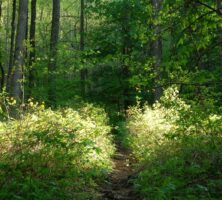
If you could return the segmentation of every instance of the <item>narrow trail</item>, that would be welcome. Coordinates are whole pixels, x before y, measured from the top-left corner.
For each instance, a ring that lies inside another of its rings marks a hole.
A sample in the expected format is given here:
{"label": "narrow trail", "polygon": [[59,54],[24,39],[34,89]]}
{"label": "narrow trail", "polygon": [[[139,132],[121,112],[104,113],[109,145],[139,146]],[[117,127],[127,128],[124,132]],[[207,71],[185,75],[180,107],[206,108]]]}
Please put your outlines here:
{"label": "narrow trail", "polygon": [[130,156],[130,152],[122,147],[119,143],[117,146],[117,151],[113,158],[114,165],[114,169],[112,173],[110,175],[105,185],[102,189],[102,200],[140,200],[139,196],[134,192],[132,183],[130,182],[130,178],[133,174],[132,165],[133,160]]}

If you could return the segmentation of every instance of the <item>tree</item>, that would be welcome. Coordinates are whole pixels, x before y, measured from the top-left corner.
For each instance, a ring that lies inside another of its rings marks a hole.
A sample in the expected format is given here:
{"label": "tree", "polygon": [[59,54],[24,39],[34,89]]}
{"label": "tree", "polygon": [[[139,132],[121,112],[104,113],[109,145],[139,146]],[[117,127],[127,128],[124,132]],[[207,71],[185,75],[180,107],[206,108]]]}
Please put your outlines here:
{"label": "tree", "polygon": [[[85,4],[84,0],[80,0],[80,49],[83,53],[85,46],[85,36],[84,38],[85,34]],[[88,72],[88,71],[84,66],[82,70],[81,68],[80,74],[81,82],[81,88],[82,96],[85,97],[86,93],[86,80]]]}
{"label": "tree", "polygon": [[51,30],[50,49],[50,58],[48,68],[48,84],[49,89],[48,91],[49,101],[52,103],[56,103],[56,79],[55,75],[57,60],[57,46],[59,38],[60,19],[60,0],[53,0],[52,20]]}
{"label": "tree", "polygon": [[[220,51],[219,56],[220,58],[219,57],[220,61],[220,66],[222,69],[222,27],[218,27],[219,37]],[[221,12],[222,14],[222,0],[217,0],[217,8],[220,14]],[[222,15],[221,17],[220,15],[221,19],[220,22],[222,19]]]}
{"label": "tree", "polygon": [[124,111],[125,110],[127,110],[130,105],[130,91],[129,82],[128,80],[130,76],[130,72],[128,64],[126,60],[130,59],[131,43],[130,31],[131,31],[130,23],[131,19],[131,9],[130,1],[126,0],[127,1],[123,1],[124,16],[122,16],[121,28],[122,40],[122,53],[123,57],[121,71],[122,71],[121,76],[121,77],[124,81],[123,82],[123,102],[122,102]]}
{"label": "tree", "polygon": [[[154,68],[154,72],[156,76],[155,79],[155,83],[154,100],[159,100],[162,94],[162,90],[161,87],[158,87],[158,83],[161,79],[161,70],[162,52],[162,40],[160,34],[161,28],[157,21],[157,25],[154,25],[155,39],[153,42],[152,46],[154,59],[155,59]],[[156,17],[157,19],[161,9],[161,0],[152,0],[153,10],[155,19]],[[157,20],[156,18],[155,20]]]}
{"label": "tree", "polygon": [[19,0],[19,4],[18,21],[16,38],[15,51],[14,65],[13,65],[11,73],[10,90],[10,94],[20,103],[24,94],[23,87],[24,87],[22,82],[23,74],[23,69],[25,62],[24,55],[25,57],[25,44],[27,25],[27,20],[28,4],[28,0]]}
{"label": "tree", "polygon": [[10,82],[11,78],[12,68],[14,64],[14,60],[15,44],[15,38],[16,22],[16,10],[17,4],[16,0],[12,0],[12,12],[11,29],[11,34],[10,38],[11,40],[10,45],[9,62],[8,68],[7,81],[7,89],[9,93],[10,91]]}
{"label": "tree", "polygon": [[[1,74],[0,87],[0,92],[2,92],[4,85],[5,79],[5,75],[3,66],[2,61],[2,49],[0,49],[0,70]],[[0,0],[0,28],[2,26],[1,22],[2,14],[2,0]]]}
{"label": "tree", "polygon": [[29,89],[29,95],[31,95],[31,92],[34,85],[34,74],[33,65],[35,61],[36,53],[35,47],[36,45],[35,37],[36,35],[36,6],[37,0],[32,0],[31,3],[31,14],[30,31],[30,37],[29,35],[30,45],[31,49],[29,57]]}

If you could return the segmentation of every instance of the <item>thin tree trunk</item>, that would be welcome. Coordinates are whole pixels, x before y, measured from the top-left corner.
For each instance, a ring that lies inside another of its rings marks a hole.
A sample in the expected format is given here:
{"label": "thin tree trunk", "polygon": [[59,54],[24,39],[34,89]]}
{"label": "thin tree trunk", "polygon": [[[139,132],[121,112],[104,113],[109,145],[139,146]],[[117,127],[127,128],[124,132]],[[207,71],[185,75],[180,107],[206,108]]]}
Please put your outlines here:
{"label": "thin tree trunk", "polygon": [[131,89],[129,86],[129,82],[128,82],[130,75],[130,71],[129,67],[128,62],[125,61],[128,59],[130,59],[131,49],[131,38],[129,34],[130,32],[130,25],[129,25],[131,18],[131,14],[130,10],[131,8],[128,3],[129,3],[127,0],[127,4],[125,6],[124,11],[125,15],[122,22],[122,53],[123,57],[121,71],[121,78],[123,81],[123,89],[122,93],[123,97],[122,98],[121,97],[122,101],[119,105],[123,104],[123,108],[122,109],[125,113],[131,103]]}
{"label": "thin tree trunk", "polygon": [[31,49],[29,59],[29,64],[30,68],[29,69],[29,86],[28,84],[29,90],[29,96],[33,95],[32,94],[32,90],[34,86],[34,74],[33,63],[35,62],[36,52],[35,48],[36,44],[35,40],[36,26],[36,6],[37,0],[32,0],[31,3],[31,14],[30,31],[30,37],[29,35]]}
{"label": "thin tree trunk", "polygon": [[0,0],[0,18],[1,20],[2,12],[2,0]]}
{"label": "thin tree trunk", "polygon": [[80,8],[80,50],[82,50],[83,52],[84,48],[84,38],[85,40],[84,36],[85,26],[84,28],[85,23],[84,8],[85,4],[84,0],[80,0],[81,7]]}
{"label": "thin tree trunk", "polygon": [[48,82],[49,88],[48,92],[49,100],[50,103],[55,104],[56,102],[56,75],[55,70],[56,72],[57,54],[57,46],[59,38],[60,17],[60,0],[53,0],[52,22],[51,32],[50,49],[50,59],[48,67]]}
{"label": "thin tree trunk", "polygon": [[28,0],[19,0],[19,8],[18,21],[16,38],[15,51],[15,57],[14,64],[12,68],[10,91],[10,94],[20,103],[22,99],[22,89],[23,85],[22,80],[23,76],[22,76],[24,64],[25,64],[25,58],[24,60],[25,54],[25,45],[27,20],[28,4]]}
{"label": "thin tree trunk", "polygon": [[[222,67],[222,28],[220,27],[218,27],[219,37],[220,48],[219,57],[219,62],[221,69]],[[222,0],[217,0],[217,8],[220,9],[221,14],[222,12]],[[222,17],[221,20],[222,22]]]}
{"label": "thin tree trunk", "polygon": [[[80,0],[80,50],[83,51],[84,51],[85,45],[85,36],[84,38],[85,34],[85,4],[84,0]],[[80,74],[81,82],[81,92],[83,97],[87,96],[86,95],[86,80],[88,72],[88,71],[84,66],[82,70],[81,68]]]}
{"label": "thin tree trunk", "polygon": [[[0,49],[0,69],[1,73],[0,88],[0,92],[4,91],[3,90],[5,80],[3,79],[5,79],[5,75],[3,66],[2,61],[2,49]],[[1,22],[2,12],[2,0],[0,0],[0,28],[2,26]]]}
{"label": "thin tree trunk", "polygon": [[[29,12],[27,8],[27,19],[26,24],[27,22],[26,27],[26,35],[25,38],[27,42],[29,38],[28,39],[29,27]],[[25,49],[25,59],[27,62],[28,59],[28,47],[26,44]],[[29,0],[28,2],[28,8],[29,6]],[[25,63],[27,64],[29,63]]]}
{"label": "thin tree trunk", "polygon": [[12,1],[13,6],[12,13],[11,30],[11,38],[10,51],[9,62],[7,78],[7,90],[9,93],[10,89],[10,82],[11,78],[12,68],[14,64],[14,57],[15,45],[14,47],[15,43],[15,37],[16,21],[15,23],[16,19],[16,0],[12,0],[13,2]]}
{"label": "thin tree trunk", "polygon": [[[160,35],[160,31],[161,29],[160,25],[156,25],[154,26],[155,36],[156,38],[154,42],[153,40],[153,55],[155,60],[154,69],[154,73],[156,74],[155,83],[154,99],[155,101],[159,100],[162,94],[162,88],[160,87],[156,87],[160,81],[161,79],[161,70],[162,52],[162,39]],[[152,2],[154,13],[154,17],[157,18],[161,9],[161,0],[152,0]]]}

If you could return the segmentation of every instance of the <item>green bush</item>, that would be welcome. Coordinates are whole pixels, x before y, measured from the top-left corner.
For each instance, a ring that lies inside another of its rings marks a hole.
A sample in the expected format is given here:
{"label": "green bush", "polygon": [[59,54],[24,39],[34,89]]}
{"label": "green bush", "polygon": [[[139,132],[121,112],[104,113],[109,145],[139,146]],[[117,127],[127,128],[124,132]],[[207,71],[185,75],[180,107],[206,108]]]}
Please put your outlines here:
{"label": "green bush", "polygon": [[19,119],[0,124],[0,199],[37,199],[41,200],[54,199],[86,199],[95,193],[96,181],[105,176],[112,167],[111,155],[115,152],[112,143],[112,138],[109,134],[111,129],[107,124],[107,117],[102,109],[89,105],[77,111],[70,109],[63,109],[56,111],[49,109],[44,109],[44,105],[39,105],[29,102],[29,111]]}
{"label": "green bush", "polygon": [[203,109],[203,105],[199,106],[195,105],[189,106],[178,97],[178,92],[171,88],[165,92],[165,96],[152,108],[146,106],[142,109],[132,107],[129,111],[129,116],[127,122],[127,129],[129,134],[128,138],[130,147],[139,162],[138,171],[138,175],[135,181],[135,186],[145,199],[149,200],[158,199],[156,200],[169,199],[221,199],[222,193],[222,156],[221,152],[222,148],[222,117],[216,111]]}

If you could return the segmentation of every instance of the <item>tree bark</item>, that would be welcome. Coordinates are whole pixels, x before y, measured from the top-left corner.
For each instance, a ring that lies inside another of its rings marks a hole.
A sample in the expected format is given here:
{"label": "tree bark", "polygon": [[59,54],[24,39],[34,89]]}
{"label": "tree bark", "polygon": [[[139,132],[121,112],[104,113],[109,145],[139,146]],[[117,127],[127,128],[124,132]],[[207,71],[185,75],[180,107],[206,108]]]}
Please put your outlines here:
{"label": "tree bark", "polygon": [[84,30],[85,26],[84,28],[85,20],[84,14],[85,8],[85,4],[84,0],[80,0],[80,5],[81,3],[80,10],[80,50],[84,51],[82,50],[84,50],[84,38],[85,40],[84,36],[85,28]]}
{"label": "tree bark", "polygon": [[[154,68],[154,72],[156,75],[155,81],[155,85],[158,85],[158,83],[161,79],[161,70],[162,52],[162,39],[160,35],[161,28],[160,25],[155,25],[154,27],[155,37],[156,37],[154,41],[153,42],[153,54],[155,61]],[[161,9],[161,0],[152,0],[153,9],[154,13],[154,17],[157,18]],[[155,86],[154,93],[154,99],[155,101],[159,100],[162,94],[162,88],[156,87]]]}
{"label": "tree bark", "polygon": [[10,94],[20,103],[22,99],[22,89],[23,85],[22,81],[23,69],[25,61],[24,56],[25,58],[25,44],[27,24],[28,1],[29,0],[19,0],[19,6],[18,21],[16,39],[15,49],[15,53],[14,64],[12,68],[11,75]]}
{"label": "tree bark", "polygon": [[[85,36],[84,38],[85,34],[85,4],[84,0],[80,0],[80,50],[83,51],[84,51],[85,45]],[[83,70],[82,68],[80,72],[81,86],[81,92],[83,97],[87,96],[86,95],[86,80],[88,72],[88,70],[87,69],[83,67]]]}
{"label": "tree bark", "polygon": [[[3,66],[2,61],[2,49],[0,49],[0,70],[1,74],[0,85],[0,92],[4,91],[3,90],[5,79],[5,75]],[[1,22],[2,12],[2,0],[0,0],[0,28],[2,26]],[[1,44],[1,40],[0,42]]]}
{"label": "tree bark", "polygon": [[15,38],[16,22],[16,0],[11,0],[13,1],[12,4],[13,4],[12,13],[11,30],[11,36],[10,49],[9,62],[7,78],[7,91],[10,92],[10,82],[11,78],[12,68],[14,64],[14,60],[15,44]]}
{"label": "tree bark", "polygon": [[51,32],[50,49],[50,59],[48,67],[48,82],[49,88],[48,92],[49,102],[53,104],[57,103],[56,102],[56,77],[55,70],[56,72],[57,54],[57,46],[59,38],[60,19],[60,0],[53,0],[52,22]]}
{"label": "tree bark", "polygon": [[29,86],[28,84],[29,90],[29,96],[33,95],[32,94],[32,89],[34,86],[34,74],[33,63],[35,62],[36,52],[35,48],[36,46],[36,41],[35,37],[36,33],[36,6],[37,0],[32,0],[31,3],[31,14],[30,31],[30,35],[29,37],[31,49],[29,57],[29,82],[28,80]]}
{"label": "tree bark", "polygon": [[126,13],[124,16],[122,23],[122,54],[123,56],[121,77],[123,81],[123,111],[126,112],[131,104],[131,94],[130,94],[132,89],[128,86],[130,85],[129,83],[130,71],[128,63],[125,61],[128,59],[130,59],[131,49],[131,38],[129,32],[130,34],[130,24],[129,24],[131,20],[131,11],[130,13],[131,6],[129,5],[129,1],[125,1],[124,12]]}
{"label": "tree bark", "polygon": [[[218,36],[219,40],[220,47],[219,58],[219,62],[221,69],[222,67],[222,28],[220,27],[218,27],[218,31],[219,37]],[[219,9],[218,12],[222,13],[222,0],[217,0],[217,9]],[[222,20],[221,18],[220,23]]]}
{"label": "tree bark", "polygon": [[0,18],[1,20],[2,12],[2,0],[0,0]]}

